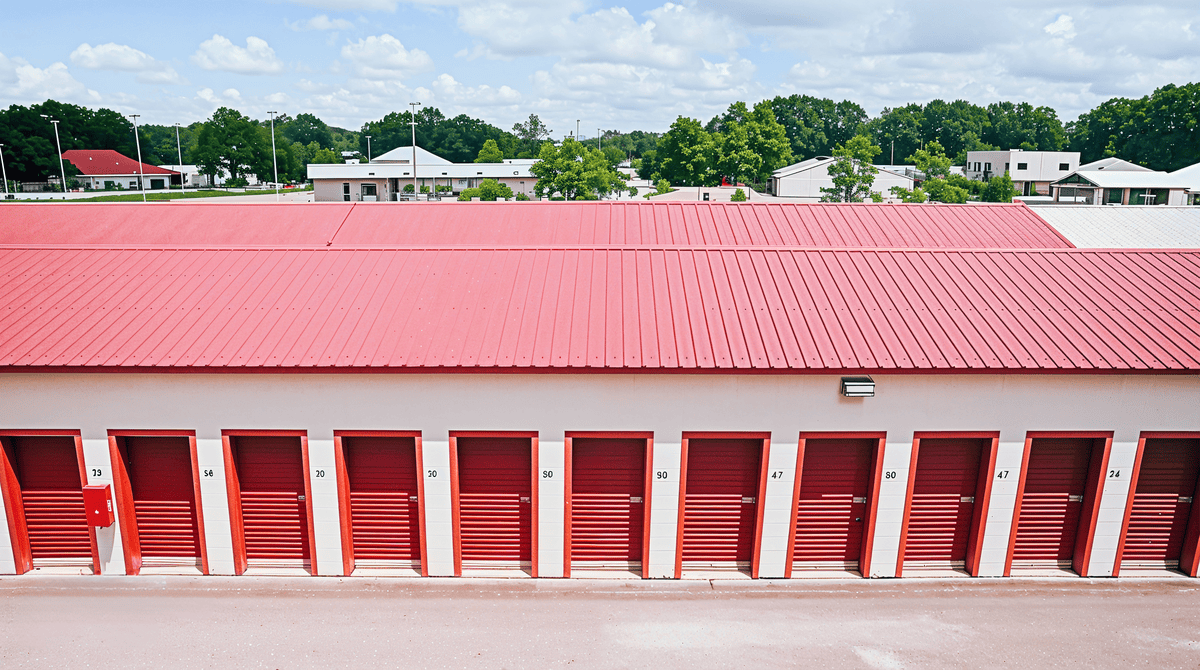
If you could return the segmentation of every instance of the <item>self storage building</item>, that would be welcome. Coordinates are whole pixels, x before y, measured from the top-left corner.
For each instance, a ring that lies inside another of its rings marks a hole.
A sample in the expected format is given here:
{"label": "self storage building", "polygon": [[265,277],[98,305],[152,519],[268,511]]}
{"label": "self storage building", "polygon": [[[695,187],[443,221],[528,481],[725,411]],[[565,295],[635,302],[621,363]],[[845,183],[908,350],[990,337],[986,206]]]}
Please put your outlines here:
{"label": "self storage building", "polygon": [[[1077,249],[1023,205],[968,206],[633,203],[466,203],[389,209],[362,205],[13,205],[0,220],[0,501],[0,573],[40,570],[128,573],[588,576],[613,571],[657,579],[721,573],[771,578],[853,573],[865,576],[1063,574],[1110,576],[1146,569],[1196,572],[1200,506],[1193,505],[1200,460],[1200,252]],[[109,485],[115,509],[112,524],[92,521],[83,488]]]}

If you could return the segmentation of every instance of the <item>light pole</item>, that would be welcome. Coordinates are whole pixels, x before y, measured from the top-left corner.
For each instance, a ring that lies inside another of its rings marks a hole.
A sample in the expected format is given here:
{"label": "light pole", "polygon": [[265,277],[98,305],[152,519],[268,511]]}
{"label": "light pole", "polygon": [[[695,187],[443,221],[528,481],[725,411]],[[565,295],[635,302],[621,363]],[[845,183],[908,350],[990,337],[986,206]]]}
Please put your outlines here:
{"label": "light pole", "polygon": [[597,133],[597,145],[598,151],[601,147],[601,130],[602,129],[598,128]]}
{"label": "light pole", "polygon": [[580,123],[580,119],[577,119],[577,126],[575,136],[576,141],[580,141],[581,139],[579,127]]}
{"label": "light pole", "polygon": [[185,195],[184,180],[184,174],[182,160],[181,145],[179,131],[180,123],[174,123],[177,139],[177,148],[179,164],[178,163],[181,181],[181,194]]}
{"label": "light pole", "polygon": [[6,173],[6,169],[4,165],[3,155],[2,150],[3,144],[0,144],[0,178],[2,178],[4,183],[4,191],[6,198],[6,200],[9,195]]}
{"label": "light pole", "polygon": [[[412,109],[410,116],[410,122],[412,133],[412,154],[413,158],[412,162],[413,182],[413,197],[416,201],[418,192],[417,179],[417,170],[416,147],[415,137],[416,117],[416,109],[423,103],[417,102],[410,102],[409,104]],[[434,189],[436,192],[436,177],[434,182],[435,184]]]}
{"label": "light pole", "polygon": [[137,146],[137,155],[139,174],[139,186],[143,196],[143,203],[147,202],[144,180],[144,173],[140,150],[140,138],[137,125],[137,119],[141,116],[138,114],[133,114],[128,116],[133,120],[136,146]]}
{"label": "light pole", "polygon": [[372,159],[372,153],[371,144],[370,139],[371,141],[372,136],[368,135],[364,137],[367,139],[368,148],[368,163],[370,163]]}
{"label": "light pole", "polygon": [[65,194],[67,191],[67,184],[65,176],[65,168],[63,163],[61,145],[59,138],[58,128],[59,120],[54,119],[47,115],[41,114],[42,118],[45,118],[53,124],[56,142],[56,146],[58,150],[58,158],[60,165],[60,173],[62,180],[62,187],[65,200]]}
{"label": "light pole", "polygon": [[273,159],[274,181],[277,202],[279,199],[279,190],[278,173],[276,153],[276,147],[274,131],[274,122],[276,111],[267,111],[271,116],[271,129],[272,149]]}

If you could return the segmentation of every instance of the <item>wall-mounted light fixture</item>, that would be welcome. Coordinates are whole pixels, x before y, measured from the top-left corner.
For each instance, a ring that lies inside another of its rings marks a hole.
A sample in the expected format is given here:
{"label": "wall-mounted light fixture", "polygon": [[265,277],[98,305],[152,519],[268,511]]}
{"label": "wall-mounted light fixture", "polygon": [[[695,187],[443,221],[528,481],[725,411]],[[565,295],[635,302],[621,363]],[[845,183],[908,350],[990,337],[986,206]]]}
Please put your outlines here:
{"label": "wall-mounted light fixture", "polygon": [[845,397],[873,397],[875,394],[875,381],[869,377],[843,377],[841,380],[841,394]]}

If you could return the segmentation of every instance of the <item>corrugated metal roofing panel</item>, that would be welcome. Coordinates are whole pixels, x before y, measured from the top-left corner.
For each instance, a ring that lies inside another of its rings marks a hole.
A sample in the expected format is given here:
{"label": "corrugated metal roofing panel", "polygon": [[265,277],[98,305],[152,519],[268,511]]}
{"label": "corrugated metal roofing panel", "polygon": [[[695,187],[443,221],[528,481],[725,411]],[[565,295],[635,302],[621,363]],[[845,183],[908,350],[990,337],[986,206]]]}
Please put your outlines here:
{"label": "corrugated metal roofing panel", "polygon": [[177,249],[0,249],[0,370],[33,368],[364,369],[830,371],[1199,371],[1200,367],[1200,252],[709,249],[616,246],[590,249]]}
{"label": "corrugated metal roofing panel", "polygon": [[1146,249],[1169,248],[1200,249],[1200,207],[1136,206],[1047,206],[1031,206],[1034,212],[1056,229],[1079,248],[1125,248]]}
{"label": "corrugated metal roofing panel", "polygon": [[6,204],[0,212],[0,245],[119,246],[409,247],[440,246],[475,247],[514,246],[558,247],[643,245],[666,246],[773,246],[837,248],[1070,248],[1069,243],[1024,205],[938,205],[747,203],[557,203],[442,203],[205,204],[201,203],[101,204]]}
{"label": "corrugated metal roofing panel", "polygon": [[615,245],[754,246],[917,248],[1070,248],[1070,244],[1023,205],[939,205],[752,203],[542,203],[405,203],[397,207],[364,205],[356,207],[339,232],[333,246],[567,246]]}
{"label": "corrugated metal roofing panel", "polygon": [[136,160],[125,156],[114,150],[69,150],[62,153],[62,159],[70,162],[79,170],[80,174],[87,176],[106,175],[178,175],[178,172],[145,163],[140,163]]}
{"label": "corrugated metal roofing panel", "polygon": [[68,204],[24,203],[3,204],[0,208],[0,245],[77,246],[151,246],[155,247],[264,246],[284,247],[301,246],[326,246],[353,207],[350,203],[260,204],[200,203],[163,202],[159,203],[72,203]]}

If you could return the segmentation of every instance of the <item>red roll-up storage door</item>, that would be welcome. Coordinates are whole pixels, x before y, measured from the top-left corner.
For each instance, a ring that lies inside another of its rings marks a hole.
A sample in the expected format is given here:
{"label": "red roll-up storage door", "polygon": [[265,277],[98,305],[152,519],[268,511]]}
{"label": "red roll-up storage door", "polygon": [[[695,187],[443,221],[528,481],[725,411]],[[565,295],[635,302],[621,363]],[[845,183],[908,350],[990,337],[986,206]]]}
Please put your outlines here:
{"label": "red roll-up storage door", "polygon": [[143,566],[166,565],[198,565],[200,558],[200,543],[190,445],[187,437],[131,436],[123,438]]}
{"label": "red roll-up storage door", "polygon": [[93,567],[91,536],[84,509],[80,466],[74,438],[69,436],[24,436],[13,438],[16,461],[16,474],[21,490],[21,497],[34,567]]}
{"label": "red roll-up storage door", "polygon": [[1055,568],[1070,569],[1080,520],[1093,441],[1089,439],[1069,438],[1037,438],[1032,441],[1012,560],[1012,568]]}
{"label": "red roll-up storage door", "polygon": [[292,436],[240,436],[232,438],[240,492],[247,561],[250,567],[283,567],[287,568],[308,567],[310,562],[307,510],[305,495],[303,460],[300,438]]}
{"label": "red roll-up storage door", "polygon": [[942,569],[964,569],[973,516],[981,455],[983,444],[977,439],[922,438],[919,442],[915,477],[905,543],[904,570],[925,568]]}
{"label": "red roll-up storage door", "polygon": [[762,445],[761,440],[725,439],[691,439],[688,444],[682,558],[684,568],[748,569],[753,553],[757,514],[757,503]]}
{"label": "red roll-up storage door", "polygon": [[532,561],[531,505],[532,493],[532,460],[531,440],[526,438],[459,437],[457,441],[459,504],[459,523],[462,563],[465,568],[494,568],[529,569]]}
{"label": "red roll-up storage door", "polygon": [[572,438],[571,523],[571,569],[618,569],[640,571],[643,535],[646,441],[642,439],[616,439]]}
{"label": "red roll-up storage door", "polygon": [[401,568],[420,569],[419,504],[415,437],[343,437],[343,444],[349,489],[353,555],[356,567]]}
{"label": "red roll-up storage door", "polygon": [[793,570],[858,570],[861,558],[870,482],[871,460],[877,440],[867,439],[806,439],[805,443],[796,516],[795,539],[793,547]]}
{"label": "red roll-up storage door", "polygon": [[1122,556],[1122,569],[1131,568],[1177,569],[1190,518],[1200,472],[1200,439],[1147,439],[1144,446],[1136,489]]}

